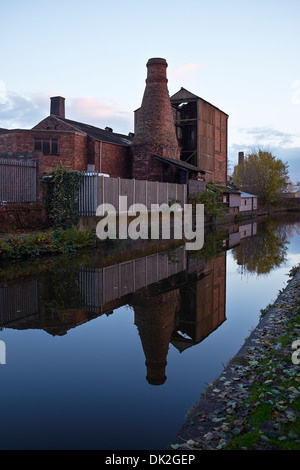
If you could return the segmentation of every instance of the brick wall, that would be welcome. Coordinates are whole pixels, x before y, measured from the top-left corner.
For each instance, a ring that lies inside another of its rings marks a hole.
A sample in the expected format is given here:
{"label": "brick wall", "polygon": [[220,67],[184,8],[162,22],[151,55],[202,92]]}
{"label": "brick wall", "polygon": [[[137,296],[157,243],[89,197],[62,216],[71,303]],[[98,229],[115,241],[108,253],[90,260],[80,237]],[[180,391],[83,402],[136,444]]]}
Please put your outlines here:
{"label": "brick wall", "polygon": [[108,174],[112,177],[118,177],[127,179],[131,177],[131,163],[130,148],[125,146],[117,145],[105,142],[94,141],[94,158],[95,170],[103,173]]}
{"label": "brick wall", "polygon": [[[87,139],[86,135],[67,132],[52,132],[40,130],[33,131],[29,130],[22,130],[8,133],[9,134],[0,134],[0,153],[18,153],[19,157],[23,153],[32,153],[30,158],[37,161],[37,168],[38,176],[49,173],[54,168],[61,163],[70,168],[76,169],[81,171],[86,169],[87,159]],[[34,138],[59,139],[59,155],[44,155],[40,152],[34,152]]]}
{"label": "brick wall", "polygon": [[18,147],[18,134],[17,132],[11,133],[13,132],[10,132],[6,134],[0,134],[0,153],[12,152],[16,152]]}
{"label": "brick wall", "polygon": [[19,230],[28,230],[41,229],[49,226],[49,223],[45,209],[43,206],[37,204],[35,205],[31,204],[31,205],[25,203],[23,204],[13,204],[0,206],[0,233],[9,232]]}

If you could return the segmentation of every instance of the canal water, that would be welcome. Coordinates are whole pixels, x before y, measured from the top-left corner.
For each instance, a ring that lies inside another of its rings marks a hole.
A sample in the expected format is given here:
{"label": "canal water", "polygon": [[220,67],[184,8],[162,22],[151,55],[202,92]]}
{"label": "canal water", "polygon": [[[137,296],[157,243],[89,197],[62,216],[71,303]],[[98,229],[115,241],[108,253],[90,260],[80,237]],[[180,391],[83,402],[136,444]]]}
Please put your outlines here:
{"label": "canal water", "polygon": [[206,232],[204,248],[197,253],[187,252],[184,246],[133,242],[111,242],[96,250],[89,250],[73,256],[15,263],[0,263],[0,344],[5,346],[5,364],[0,364],[0,449],[65,449],[146,450],[165,449],[180,428],[189,409],[198,403],[201,394],[212,380],[218,376],[259,322],[260,310],[275,300],[279,292],[287,283],[289,270],[299,263],[300,243],[300,215],[291,213],[273,218],[250,219],[239,226],[223,227],[217,231]]}

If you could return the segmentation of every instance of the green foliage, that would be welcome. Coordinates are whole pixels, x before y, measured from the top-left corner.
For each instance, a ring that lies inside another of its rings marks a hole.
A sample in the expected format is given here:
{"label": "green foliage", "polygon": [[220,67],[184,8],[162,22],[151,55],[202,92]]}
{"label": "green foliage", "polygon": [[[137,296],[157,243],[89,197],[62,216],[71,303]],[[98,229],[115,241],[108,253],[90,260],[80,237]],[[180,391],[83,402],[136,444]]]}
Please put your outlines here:
{"label": "green foliage", "polygon": [[256,236],[242,239],[240,245],[232,249],[233,256],[243,272],[254,273],[258,275],[268,274],[273,269],[280,266],[286,259],[288,240],[288,234],[283,230],[275,225],[271,220],[263,221],[259,226]]}
{"label": "green foliage", "polygon": [[50,174],[51,178],[48,185],[48,215],[54,227],[59,227],[66,228],[76,224],[78,219],[78,197],[81,180],[81,173],[75,170],[69,170],[62,165],[58,165]]}
{"label": "green foliage", "polygon": [[44,307],[53,314],[59,315],[61,318],[67,312],[71,310],[78,310],[81,305],[81,294],[79,285],[78,270],[78,261],[76,256],[62,256],[56,258],[50,270],[46,274],[47,292],[43,300]]}
{"label": "green foliage", "polygon": [[260,315],[260,319],[261,319],[265,316],[272,306],[273,305],[269,303],[265,308],[261,309],[260,310],[261,314]]}
{"label": "green foliage", "polygon": [[207,191],[202,191],[193,196],[191,200],[193,204],[204,204],[204,212],[206,216],[214,218],[219,217],[224,218],[226,215],[226,208],[220,200],[220,196],[223,192],[222,190],[212,186],[207,185]]}
{"label": "green foliage", "polygon": [[67,229],[59,229],[42,232],[35,232],[24,235],[16,235],[6,240],[0,240],[0,258],[7,259],[18,259],[24,257],[30,257],[32,258],[47,255],[54,255],[74,252],[78,249],[91,245],[93,239],[92,236],[92,232],[88,229],[80,231],[74,226]]}
{"label": "green foliage", "polygon": [[292,276],[293,278],[300,269],[300,264],[299,264],[295,266],[289,271],[288,276],[292,278]]}
{"label": "green foliage", "polygon": [[270,152],[260,149],[247,155],[243,164],[239,164],[235,166],[232,178],[233,183],[240,189],[258,196],[261,204],[268,206],[281,198],[281,195],[288,186],[288,165],[275,157]]}

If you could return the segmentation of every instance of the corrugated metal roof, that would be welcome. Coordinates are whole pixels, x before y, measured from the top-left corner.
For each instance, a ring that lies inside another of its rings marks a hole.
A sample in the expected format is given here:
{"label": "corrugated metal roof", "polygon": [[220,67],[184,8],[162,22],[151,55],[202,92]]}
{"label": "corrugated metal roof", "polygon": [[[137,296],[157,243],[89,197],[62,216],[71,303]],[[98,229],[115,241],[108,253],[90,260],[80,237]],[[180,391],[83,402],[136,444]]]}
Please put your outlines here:
{"label": "corrugated metal roof", "polygon": [[248,193],[240,191],[239,191],[241,195],[241,197],[257,197],[259,196],[255,195]]}
{"label": "corrugated metal roof", "polygon": [[167,164],[176,166],[188,171],[200,172],[200,173],[204,174],[207,173],[203,170],[197,167],[186,162],[181,160],[177,160],[157,155],[152,155],[156,158]]}

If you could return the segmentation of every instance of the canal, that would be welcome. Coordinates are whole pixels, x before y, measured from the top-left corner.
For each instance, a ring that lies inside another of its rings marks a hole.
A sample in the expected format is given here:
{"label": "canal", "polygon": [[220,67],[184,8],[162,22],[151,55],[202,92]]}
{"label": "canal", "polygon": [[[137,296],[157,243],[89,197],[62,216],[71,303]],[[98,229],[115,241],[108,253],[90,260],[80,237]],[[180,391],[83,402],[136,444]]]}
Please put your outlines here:
{"label": "canal", "polygon": [[237,352],[250,332],[259,322],[260,310],[275,300],[279,292],[287,283],[289,270],[299,263],[300,243],[300,214],[291,213],[280,216],[247,220],[240,226],[223,227],[206,233],[204,248],[197,253],[187,252],[184,246],[133,242],[111,242],[96,250],[88,250],[72,256],[14,263],[0,263],[0,342],[5,345],[5,364],[0,364],[0,449],[66,449],[145,450],[165,449],[180,428],[189,409],[198,403],[201,394],[210,382],[220,374],[226,364]]}

